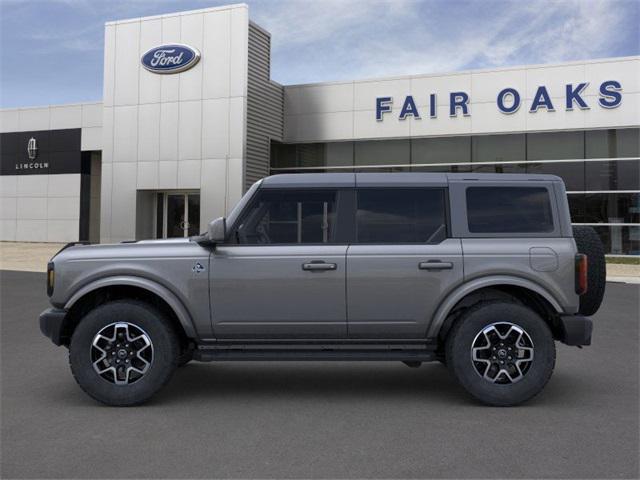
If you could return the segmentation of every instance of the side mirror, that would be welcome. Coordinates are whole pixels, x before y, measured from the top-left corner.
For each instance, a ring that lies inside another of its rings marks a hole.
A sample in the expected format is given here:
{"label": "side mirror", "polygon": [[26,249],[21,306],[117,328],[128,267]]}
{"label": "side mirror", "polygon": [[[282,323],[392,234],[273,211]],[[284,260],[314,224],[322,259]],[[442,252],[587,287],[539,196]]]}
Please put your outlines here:
{"label": "side mirror", "polygon": [[209,223],[207,236],[208,241],[214,244],[223,243],[226,237],[226,221],[225,217],[219,217]]}

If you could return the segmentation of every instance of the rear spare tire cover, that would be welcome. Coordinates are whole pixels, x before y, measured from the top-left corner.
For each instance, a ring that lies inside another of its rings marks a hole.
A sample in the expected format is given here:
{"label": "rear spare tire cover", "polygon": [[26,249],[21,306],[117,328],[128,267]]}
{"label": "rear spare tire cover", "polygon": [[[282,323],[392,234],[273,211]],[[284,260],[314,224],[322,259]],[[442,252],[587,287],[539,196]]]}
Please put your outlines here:
{"label": "rear spare tire cover", "polygon": [[577,246],[578,252],[587,255],[588,270],[587,287],[587,292],[580,296],[580,300],[579,313],[586,316],[592,315],[596,313],[601,305],[605,290],[606,280],[606,265],[603,245],[598,235],[592,227],[584,226],[573,226],[573,232],[574,238]]}

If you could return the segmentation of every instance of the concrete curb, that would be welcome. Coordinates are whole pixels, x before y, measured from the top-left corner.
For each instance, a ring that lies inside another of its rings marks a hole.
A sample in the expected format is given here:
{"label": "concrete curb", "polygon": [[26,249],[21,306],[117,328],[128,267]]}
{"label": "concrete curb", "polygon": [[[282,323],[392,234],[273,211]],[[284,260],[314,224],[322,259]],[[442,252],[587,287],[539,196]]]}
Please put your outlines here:
{"label": "concrete curb", "polygon": [[630,276],[607,276],[607,282],[627,283],[628,284],[640,284],[640,277]]}

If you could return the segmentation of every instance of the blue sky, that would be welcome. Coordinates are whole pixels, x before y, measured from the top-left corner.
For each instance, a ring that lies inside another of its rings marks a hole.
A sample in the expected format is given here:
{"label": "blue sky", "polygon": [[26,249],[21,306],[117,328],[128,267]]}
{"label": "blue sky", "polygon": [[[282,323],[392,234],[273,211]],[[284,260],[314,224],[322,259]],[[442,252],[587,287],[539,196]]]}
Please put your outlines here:
{"label": "blue sky", "polygon": [[[640,0],[486,1],[426,0],[249,0],[250,18],[272,33],[272,78],[280,83],[291,84],[409,74],[447,72],[477,68],[579,60],[613,56],[639,55]],[[0,107],[28,106],[102,100],[103,25],[106,21],[209,7],[235,2],[231,1],[167,0],[0,0]]]}

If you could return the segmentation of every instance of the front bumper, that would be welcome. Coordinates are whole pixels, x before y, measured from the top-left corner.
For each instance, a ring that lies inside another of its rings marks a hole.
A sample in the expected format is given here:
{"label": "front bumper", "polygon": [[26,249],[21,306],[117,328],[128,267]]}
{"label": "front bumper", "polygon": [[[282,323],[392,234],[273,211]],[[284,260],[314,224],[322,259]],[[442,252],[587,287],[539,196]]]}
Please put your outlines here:
{"label": "front bumper", "polygon": [[40,329],[43,334],[50,339],[55,345],[59,346],[63,344],[66,340],[63,335],[64,333],[64,325],[67,313],[66,310],[54,308],[49,308],[41,313],[39,317]]}
{"label": "front bumper", "polygon": [[563,316],[560,316],[560,336],[559,340],[564,343],[571,346],[577,346],[590,345],[593,327],[593,324],[590,318],[578,315],[567,315]]}

